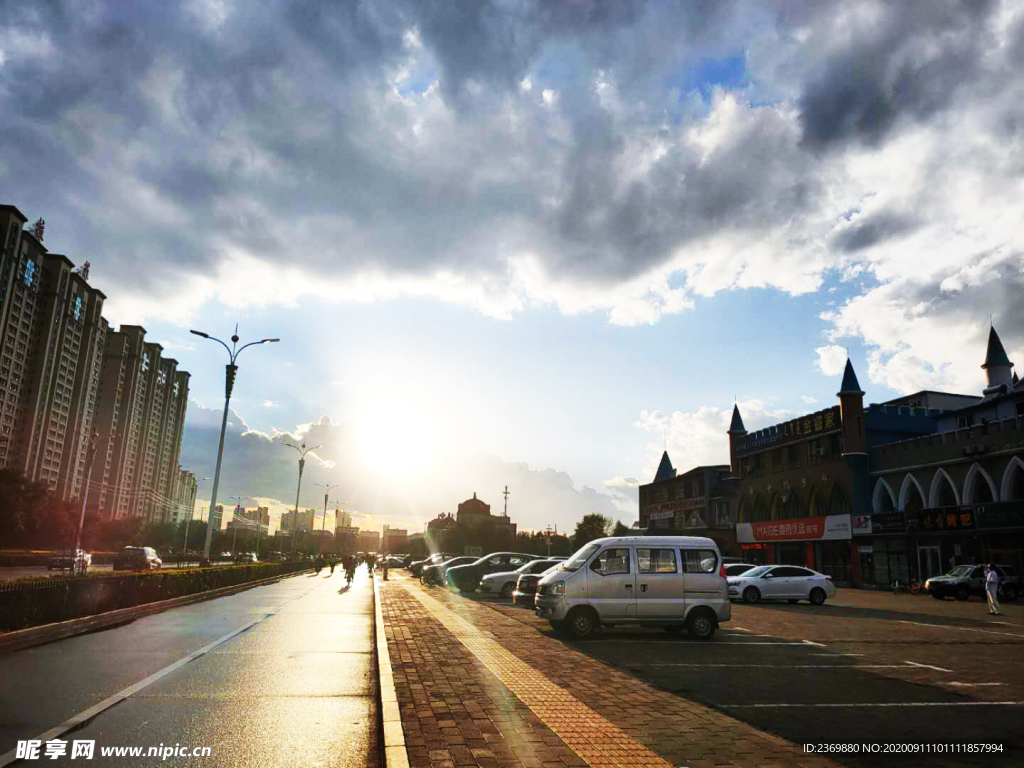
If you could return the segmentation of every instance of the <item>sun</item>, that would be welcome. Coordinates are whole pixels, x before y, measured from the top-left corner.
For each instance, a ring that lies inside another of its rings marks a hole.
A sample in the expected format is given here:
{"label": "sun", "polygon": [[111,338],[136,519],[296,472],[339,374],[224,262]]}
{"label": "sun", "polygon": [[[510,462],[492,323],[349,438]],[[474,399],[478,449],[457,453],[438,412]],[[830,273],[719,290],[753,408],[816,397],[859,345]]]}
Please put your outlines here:
{"label": "sun", "polygon": [[381,475],[406,477],[422,473],[436,453],[440,436],[436,430],[432,430],[424,414],[402,403],[379,403],[365,409],[357,419],[357,452],[368,469]]}

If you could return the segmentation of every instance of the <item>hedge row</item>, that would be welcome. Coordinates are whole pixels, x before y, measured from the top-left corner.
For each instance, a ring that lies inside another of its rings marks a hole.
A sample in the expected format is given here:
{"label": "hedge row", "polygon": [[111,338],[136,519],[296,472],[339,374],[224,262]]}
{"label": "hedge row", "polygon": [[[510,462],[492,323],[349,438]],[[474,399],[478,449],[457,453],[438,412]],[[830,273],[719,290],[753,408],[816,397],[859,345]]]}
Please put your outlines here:
{"label": "hedge row", "polygon": [[24,580],[0,583],[0,631],[11,631],[88,616],[184,596],[306,570],[308,565],[301,562],[286,562],[220,567],[90,576],[77,578]]}

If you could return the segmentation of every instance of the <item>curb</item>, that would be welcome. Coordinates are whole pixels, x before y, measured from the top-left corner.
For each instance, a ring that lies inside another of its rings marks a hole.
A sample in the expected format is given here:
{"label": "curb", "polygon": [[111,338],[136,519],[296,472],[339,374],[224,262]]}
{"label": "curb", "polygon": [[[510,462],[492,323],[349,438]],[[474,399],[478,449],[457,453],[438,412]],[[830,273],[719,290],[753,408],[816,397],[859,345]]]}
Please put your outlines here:
{"label": "curb", "polygon": [[0,654],[22,650],[119,624],[181,606],[229,595],[286,578],[305,574],[308,570],[287,574],[170,599],[117,610],[91,616],[0,634]]}
{"label": "curb", "polygon": [[376,651],[379,684],[381,713],[383,725],[383,749],[386,768],[409,768],[409,762],[399,708],[384,626],[378,580],[374,576],[373,581]]}

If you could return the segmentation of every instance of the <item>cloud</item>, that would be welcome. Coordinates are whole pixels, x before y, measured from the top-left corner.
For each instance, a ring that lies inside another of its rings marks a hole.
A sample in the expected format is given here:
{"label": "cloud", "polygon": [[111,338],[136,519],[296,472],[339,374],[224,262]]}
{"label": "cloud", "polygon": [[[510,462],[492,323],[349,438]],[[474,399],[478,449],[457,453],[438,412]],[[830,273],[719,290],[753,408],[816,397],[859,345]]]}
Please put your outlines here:
{"label": "cloud", "polygon": [[[630,514],[635,518],[638,502],[612,488],[602,493],[585,486],[578,489],[569,474],[551,468],[536,469],[489,454],[440,455],[414,488],[397,480],[394,466],[386,472],[368,464],[359,449],[359,429],[353,422],[336,422],[327,416],[287,431],[261,432],[250,427],[236,411],[230,411],[219,492],[220,504],[238,494],[265,499],[276,515],[293,507],[298,480],[297,452],[283,445],[286,441],[324,446],[307,454],[300,507],[322,508],[323,494],[317,483],[341,483],[331,495],[378,528],[384,523],[409,526],[415,532],[441,512],[454,512],[458,504],[475,493],[492,505],[492,513],[501,514],[503,487],[510,487],[509,514],[521,527],[542,528],[555,523],[562,530],[572,530],[584,514],[599,513],[621,519]],[[222,411],[204,408],[193,400],[188,410],[180,464],[202,478],[214,474]],[[208,502],[212,483],[203,485],[199,495]],[[458,465],[460,472],[441,471]]]}
{"label": "cloud", "polygon": [[812,396],[806,395],[801,395],[800,398],[802,402],[806,404],[811,405],[815,404],[819,402],[817,399]]}
{"label": "cloud", "polygon": [[816,348],[818,358],[815,362],[815,368],[824,375],[829,377],[833,377],[843,372],[847,358],[847,352],[844,347],[836,345],[829,345]]}
{"label": "cloud", "polygon": [[280,404],[268,399],[263,401],[262,406],[265,408],[278,408]]}
{"label": "cloud", "polygon": [[[235,308],[299,305],[307,297],[352,303],[425,296],[505,319],[543,305],[570,315],[601,311],[615,326],[654,324],[720,292],[762,287],[796,295],[817,291],[835,275],[855,293],[827,315],[831,343],[858,337],[869,348],[871,379],[892,386],[949,383],[974,388],[978,330],[993,311],[1016,344],[1015,309],[995,303],[1011,293],[985,274],[1020,284],[1020,144],[1024,129],[1024,17],[1016,5],[991,1],[912,3],[589,3],[455,4],[396,1],[351,5],[284,1],[258,4],[208,0],[132,6],[98,0],[12,6],[1,31],[2,186],[19,190],[22,211],[48,217],[48,241],[78,262],[93,258],[93,281],[107,293],[110,320],[187,322],[211,301]],[[892,346],[910,321],[915,345]],[[948,329],[956,345],[928,342]],[[735,69],[733,77],[715,74],[724,61]]]}

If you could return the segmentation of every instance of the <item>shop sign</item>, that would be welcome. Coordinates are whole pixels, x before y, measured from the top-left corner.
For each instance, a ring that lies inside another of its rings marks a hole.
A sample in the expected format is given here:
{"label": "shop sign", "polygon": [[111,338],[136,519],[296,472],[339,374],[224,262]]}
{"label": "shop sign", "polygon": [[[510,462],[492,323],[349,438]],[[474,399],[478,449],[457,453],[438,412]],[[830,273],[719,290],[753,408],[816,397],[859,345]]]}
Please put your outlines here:
{"label": "shop sign", "polygon": [[859,550],[860,554],[873,554],[873,545],[860,545]]}
{"label": "shop sign", "polygon": [[852,523],[852,531],[853,535],[872,535],[872,520],[871,516],[865,515],[856,515],[851,517]]}
{"label": "shop sign", "polygon": [[906,532],[907,526],[905,513],[900,511],[891,511],[893,512],[876,513],[871,516],[872,527],[874,534],[895,533],[902,533]]}
{"label": "shop sign", "polygon": [[1017,501],[1013,502],[997,502],[975,506],[977,516],[977,526],[984,529],[1018,527],[1024,527],[1024,502]]}
{"label": "shop sign", "polygon": [[848,514],[764,522],[737,523],[737,541],[742,542],[760,542],[851,539],[851,516]]}
{"label": "shop sign", "polygon": [[650,521],[657,520],[672,519],[674,516],[674,512],[671,510],[658,510],[660,511],[651,512],[648,517]]}
{"label": "shop sign", "polygon": [[931,532],[952,532],[966,530],[975,530],[975,518],[973,506],[954,506],[947,507],[924,509],[920,511],[919,526],[920,530]]}

